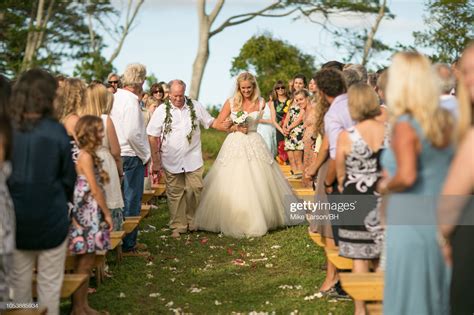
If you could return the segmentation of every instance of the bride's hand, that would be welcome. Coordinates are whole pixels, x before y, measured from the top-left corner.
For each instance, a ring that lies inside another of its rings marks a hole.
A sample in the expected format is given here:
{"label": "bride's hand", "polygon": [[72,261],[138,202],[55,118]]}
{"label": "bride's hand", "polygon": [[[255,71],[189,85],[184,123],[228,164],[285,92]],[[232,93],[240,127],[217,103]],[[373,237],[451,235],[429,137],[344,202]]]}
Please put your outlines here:
{"label": "bride's hand", "polygon": [[248,126],[246,125],[238,125],[237,127],[237,131],[241,132],[245,134],[249,133],[248,132]]}

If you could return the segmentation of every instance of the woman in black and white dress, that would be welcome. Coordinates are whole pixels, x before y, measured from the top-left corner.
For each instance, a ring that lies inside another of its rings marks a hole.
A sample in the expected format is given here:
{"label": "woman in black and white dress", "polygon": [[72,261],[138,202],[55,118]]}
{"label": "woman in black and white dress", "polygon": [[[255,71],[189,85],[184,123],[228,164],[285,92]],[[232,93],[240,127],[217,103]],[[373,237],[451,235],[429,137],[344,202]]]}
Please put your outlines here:
{"label": "woman in black and white dress", "polygon": [[[381,175],[380,156],[386,144],[386,125],[376,119],[381,113],[377,96],[371,87],[364,83],[352,85],[348,92],[348,98],[349,110],[352,118],[359,123],[340,134],[337,145],[336,162],[339,191],[344,193],[345,198],[351,198],[344,201],[355,203],[355,209],[351,211],[345,211],[342,215],[343,225],[339,229],[339,255],[345,257],[353,259],[353,273],[369,272],[369,260],[378,259],[380,255],[381,246],[374,241],[374,235],[366,229],[365,222],[369,213],[377,207],[377,194],[375,190]],[[355,314],[363,314],[365,307],[363,301],[355,301]]]}

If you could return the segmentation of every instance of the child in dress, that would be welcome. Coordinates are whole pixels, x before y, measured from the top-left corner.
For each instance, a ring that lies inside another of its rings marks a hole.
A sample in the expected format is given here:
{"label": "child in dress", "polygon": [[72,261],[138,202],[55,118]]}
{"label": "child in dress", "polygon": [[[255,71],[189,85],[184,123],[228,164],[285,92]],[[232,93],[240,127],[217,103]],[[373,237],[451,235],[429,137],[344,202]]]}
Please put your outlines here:
{"label": "child in dress", "polygon": [[[72,220],[69,235],[69,251],[73,254],[78,255],[75,272],[90,275],[96,252],[105,251],[109,248],[110,240],[110,232],[113,228],[112,217],[106,203],[103,185],[109,180],[108,175],[102,168],[102,162],[96,153],[97,148],[101,146],[104,135],[104,128],[102,119],[96,116],[87,115],[80,118],[75,128],[78,144],[80,150],[76,164],[77,178],[74,193],[74,206],[71,214]],[[73,294],[73,308],[71,314],[84,314],[95,313],[89,306],[87,300],[88,280]]]}
{"label": "child in dress", "polygon": [[288,113],[285,118],[283,126],[283,130],[285,134],[285,151],[287,151],[290,164],[293,174],[290,178],[297,179],[301,179],[303,170],[303,152],[304,148],[303,139],[303,118],[305,114],[305,108],[309,95],[307,90],[302,89],[295,92],[294,95],[294,100],[291,105]]}

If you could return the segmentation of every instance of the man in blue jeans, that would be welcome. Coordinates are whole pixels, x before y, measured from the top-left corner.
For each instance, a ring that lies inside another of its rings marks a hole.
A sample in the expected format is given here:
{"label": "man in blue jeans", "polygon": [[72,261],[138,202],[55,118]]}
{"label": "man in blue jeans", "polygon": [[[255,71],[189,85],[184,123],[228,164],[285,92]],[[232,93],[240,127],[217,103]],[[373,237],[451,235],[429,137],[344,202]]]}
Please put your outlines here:
{"label": "man in blue jeans", "polygon": [[[139,102],[139,97],[143,90],[143,85],[146,75],[146,67],[140,64],[131,64],[127,66],[122,77],[123,88],[119,88],[114,95],[114,101],[111,113],[111,117],[114,123],[121,150],[123,165],[124,176],[123,183],[124,207],[124,217],[140,215],[141,203],[144,187],[144,181],[145,165],[150,159],[150,150],[148,140],[145,131],[145,125],[143,116]],[[131,233],[125,236],[122,247],[125,256],[141,256],[149,254],[147,253],[139,252],[140,247],[137,243],[137,228]]]}

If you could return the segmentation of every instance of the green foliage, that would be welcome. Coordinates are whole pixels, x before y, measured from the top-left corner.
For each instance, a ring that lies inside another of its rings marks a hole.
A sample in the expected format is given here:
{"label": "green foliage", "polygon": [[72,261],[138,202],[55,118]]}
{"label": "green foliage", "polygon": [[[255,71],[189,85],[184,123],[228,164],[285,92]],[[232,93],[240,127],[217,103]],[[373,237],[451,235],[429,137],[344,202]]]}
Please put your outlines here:
{"label": "green foliage", "polygon": [[207,107],[207,111],[209,112],[212,117],[216,118],[220,112],[221,108],[221,105],[212,105]]}
{"label": "green foliage", "polygon": [[[83,58],[92,59],[89,66],[84,66],[86,73],[95,68],[93,64],[98,62],[98,58],[89,54],[92,52],[89,34],[89,30],[86,19],[87,12],[91,13],[94,20],[98,20],[106,15],[112,15],[117,14],[109,0],[92,0],[90,5],[86,5],[86,1],[55,1],[47,24],[44,30],[44,38],[32,62],[32,67],[42,67],[54,72],[67,60]],[[36,18],[38,1],[20,0],[5,0],[0,2],[0,11],[2,16],[0,22],[0,72],[12,77],[17,75],[20,71],[24,55],[29,30],[33,30],[33,22]],[[96,48],[102,48],[100,36],[96,35]],[[45,15],[52,0],[45,0]]]}
{"label": "green foliage", "polygon": [[146,78],[146,88],[147,90],[151,88],[151,87],[154,83],[158,83],[159,82],[158,79],[154,73],[150,73]]}
{"label": "green foliage", "polygon": [[427,30],[413,33],[416,45],[433,48],[435,52],[431,57],[433,61],[449,63],[459,57],[469,41],[474,38],[474,2],[471,0],[440,0],[436,1],[427,1],[426,8],[430,15],[423,17],[427,26]]}
{"label": "green foliage", "polygon": [[112,64],[107,61],[101,54],[96,52],[86,53],[81,56],[81,60],[80,64],[76,65],[75,70],[74,68],[73,76],[80,77],[87,81],[85,82],[90,82],[95,79],[100,81],[105,82],[109,73],[114,72],[114,68]]}
{"label": "green foliage", "polygon": [[302,73],[309,79],[315,72],[314,59],[312,56],[303,53],[296,47],[284,41],[274,38],[267,33],[262,35],[255,35],[248,40],[241,49],[239,55],[233,59],[232,67],[230,71],[233,76],[243,71],[247,71],[251,70],[255,71],[260,89],[263,97],[268,98],[274,84],[278,80],[289,81],[295,74]]}

